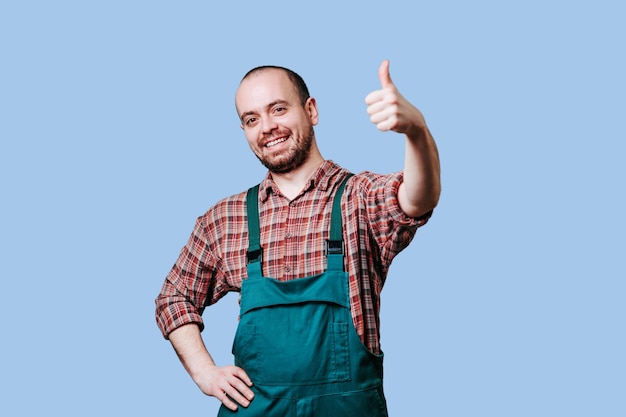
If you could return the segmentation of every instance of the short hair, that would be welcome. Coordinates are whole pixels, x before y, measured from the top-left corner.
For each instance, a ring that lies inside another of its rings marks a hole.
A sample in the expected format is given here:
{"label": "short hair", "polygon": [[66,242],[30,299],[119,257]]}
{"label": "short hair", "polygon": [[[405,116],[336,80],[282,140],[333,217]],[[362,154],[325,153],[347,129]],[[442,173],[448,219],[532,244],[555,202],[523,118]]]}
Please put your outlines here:
{"label": "short hair", "polygon": [[269,65],[262,65],[264,66],[259,66],[252,69],[245,74],[241,81],[242,82],[247,78],[255,73],[263,71],[269,69],[273,69],[282,70],[288,77],[291,82],[295,88],[300,99],[301,105],[305,104],[310,95],[308,88],[305,82],[301,76],[295,72],[287,68],[279,66]]}

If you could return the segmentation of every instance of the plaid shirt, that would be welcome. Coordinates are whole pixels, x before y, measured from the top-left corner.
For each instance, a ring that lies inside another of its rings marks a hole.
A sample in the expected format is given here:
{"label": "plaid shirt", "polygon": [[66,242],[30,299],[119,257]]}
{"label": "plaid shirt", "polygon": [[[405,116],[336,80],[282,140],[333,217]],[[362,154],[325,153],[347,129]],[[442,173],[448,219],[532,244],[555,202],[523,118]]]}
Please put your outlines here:
{"label": "plaid shirt", "polygon": [[[353,176],[347,183],[342,200],[343,232],[346,251],[344,265],[349,274],[349,287],[351,312],[356,330],[364,344],[373,352],[380,353],[379,332],[379,317],[380,295],[390,265],[394,257],[410,243],[418,227],[426,223],[431,213],[417,220],[406,216],[399,207],[397,192],[402,180],[402,173],[383,175],[366,172]],[[247,276],[246,266],[248,242],[246,207],[246,191],[222,200],[197,220],[194,230],[168,275],[156,302],[156,317],[158,326],[166,338],[175,328],[194,322],[203,329],[202,314],[205,307],[214,303],[230,291],[240,291],[242,282]],[[282,195],[269,175],[261,182],[259,192],[260,238],[263,251],[263,275],[281,280],[290,280],[323,273],[326,268],[325,244],[329,234],[333,194],[348,172],[331,161],[325,161],[317,170],[299,196],[290,201]]]}

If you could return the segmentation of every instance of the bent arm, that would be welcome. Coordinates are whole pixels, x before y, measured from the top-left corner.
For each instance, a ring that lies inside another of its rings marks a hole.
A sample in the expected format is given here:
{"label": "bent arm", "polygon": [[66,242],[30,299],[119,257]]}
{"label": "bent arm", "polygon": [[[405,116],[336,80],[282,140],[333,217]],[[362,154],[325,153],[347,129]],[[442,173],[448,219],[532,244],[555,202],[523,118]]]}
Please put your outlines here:
{"label": "bent arm", "polygon": [[164,337],[169,340],[184,367],[203,393],[217,398],[229,409],[236,410],[239,405],[246,407],[254,395],[249,388],[252,384],[247,374],[240,368],[233,366],[217,367],[207,349],[201,336],[203,323],[201,315],[204,308],[203,303],[208,298],[216,302],[227,290],[226,286],[220,285],[221,291],[216,291],[219,269],[219,260],[213,256],[209,248],[210,240],[206,235],[204,217],[200,216],[187,243],[182,249],[178,259],[166,278],[160,293],[155,300],[157,323]]}

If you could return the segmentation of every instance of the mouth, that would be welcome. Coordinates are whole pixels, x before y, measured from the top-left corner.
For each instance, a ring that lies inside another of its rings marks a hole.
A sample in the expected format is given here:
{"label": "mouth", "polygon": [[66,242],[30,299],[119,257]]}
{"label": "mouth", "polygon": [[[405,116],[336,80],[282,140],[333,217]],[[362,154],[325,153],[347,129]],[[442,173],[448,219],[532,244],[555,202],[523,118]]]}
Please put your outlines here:
{"label": "mouth", "polygon": [[268,142],[264,145],[266,148],[270,148],[275,146],[286,141],[288,138],[288,136],[283,137],[277,138]]}

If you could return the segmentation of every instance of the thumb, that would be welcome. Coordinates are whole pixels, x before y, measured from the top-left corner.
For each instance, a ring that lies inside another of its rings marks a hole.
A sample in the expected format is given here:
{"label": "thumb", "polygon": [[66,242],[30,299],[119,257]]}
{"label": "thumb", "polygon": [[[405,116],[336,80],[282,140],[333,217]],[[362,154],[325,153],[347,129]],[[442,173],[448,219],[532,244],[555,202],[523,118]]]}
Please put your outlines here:
{"label": "thumb", "polygon": [[393,86],[393,83],[390,76],[389,69],[389,60],[384,60],[381,64],[378,71],[379,78],[382,88],[385,88]]}

